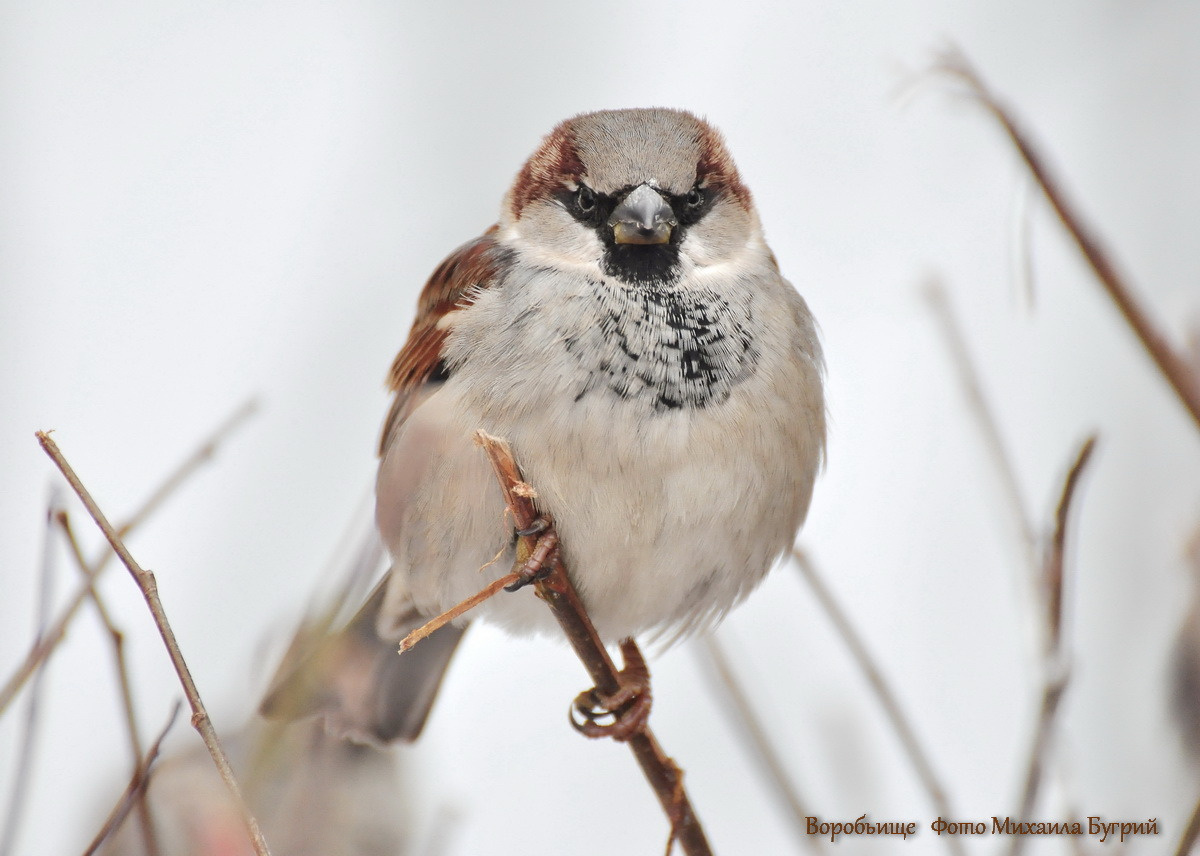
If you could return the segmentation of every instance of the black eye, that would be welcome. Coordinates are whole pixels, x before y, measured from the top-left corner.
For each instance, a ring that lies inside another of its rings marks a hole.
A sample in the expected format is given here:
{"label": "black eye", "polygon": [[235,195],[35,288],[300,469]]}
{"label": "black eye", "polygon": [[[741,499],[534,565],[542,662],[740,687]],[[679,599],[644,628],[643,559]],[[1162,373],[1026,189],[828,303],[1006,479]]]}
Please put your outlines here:
{"label": "black eye", "polygon": [[575,202],[579,211],[584,214],[590,214],[595,210],[596,204],[596,195],[589,187],[581,184],[577,192]]}
{"label": "black eye", "polygon": [[702,206],[705,200],[705,196],[702,190],[695,186],[685,197],[685,204],[690,208],[694,209]]}

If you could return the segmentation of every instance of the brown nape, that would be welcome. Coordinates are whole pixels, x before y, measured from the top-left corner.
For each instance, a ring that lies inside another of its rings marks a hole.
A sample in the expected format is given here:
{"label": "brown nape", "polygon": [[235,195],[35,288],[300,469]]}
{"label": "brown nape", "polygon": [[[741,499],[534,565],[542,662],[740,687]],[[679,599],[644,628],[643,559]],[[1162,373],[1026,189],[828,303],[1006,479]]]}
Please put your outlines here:
{"label": "brown nape", "polygon": [[574,133],[570,119],[561,123],[547,135],[539,148],[522,167],[514,183],[511,200],[512,215],[514,219],[519,218],[524,207],[535,199],[548,197],[562,186],[565,180],[578,180],[585,170],[576,150]]}

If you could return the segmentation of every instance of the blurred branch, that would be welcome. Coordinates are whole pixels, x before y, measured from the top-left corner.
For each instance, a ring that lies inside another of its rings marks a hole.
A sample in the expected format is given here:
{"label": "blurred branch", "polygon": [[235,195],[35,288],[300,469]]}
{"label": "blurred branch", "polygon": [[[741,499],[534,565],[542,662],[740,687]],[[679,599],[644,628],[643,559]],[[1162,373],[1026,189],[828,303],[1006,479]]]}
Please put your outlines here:
{"label": "blurred branch", "polygon": [[[1064,557],[1067,525],[1073,500],[1080,478],[1094,451],[1097,438],[1093,435],[1082,444],[1065,479],[1055,514],[1054,530],[1044,563],[1045,602],[1049,644],[1040,709],[1028,760],[1024,785],[1017,817],[1021,819],[1031,818],[1051,746],[1056,718],[1068,683],[1068,664],[1063,632],[1065,569]],[[1027,836],[1011,836],[1010,855],[1017,856],[1024,851]]]}
{"label": "blurred branch", "polygon": [[[27,701],[26,712],[18,741],[18,759],[15,767],[3,830],[0,834],[0,856],[8,856],[13,850],[29,790],[28,782],[32,769],[37,737],[44,673],[39,673],[35,679]],[[54,513],[60,502],[60,492],[56,485],[47,504],[38,599],[35,611],[37,625],[35,638],[40,640],[45,631],[53,595],[54,564],[53,533]]]}
{"label": "blurred branch", "polygon": [[1036,555],[1037,537],[1022,500],[1014,465],[1003,440],[995,414],[982,388],[979,374],[944,286],[938,278],[930,278],[922,289],[935,317],[970,410],[974,414],[988,453],[995,465],[1007,506],[1014,521],[1022,551],[1028,567],[1035,570],[1039,565]]}
{"label": "blurred branch", "polygon": [[953,49],[946,51],[935,67],[938,72],[963,81],[969,91],[1000,124],[1108,295],[1137,336],[1196,424],[1200,429],[1200,373],[1196,372],[1183,354],[1169,342],[1119,271],[1097,234],[1068,199],[1056,176],[1052,175],[1041,154],[1018,124],[1012,112],[997,99],[961,51]]}
{"label": "blurred branch", "polygon": [[254,817],[246,804],[239,786],[208,715],[166,615],[157,591],[157,585],[153,574],[139,566],[127,549],[120,536],[112,526],[51,438],[43,432],[36,432],[39,443],[60,470],[135,581],[144,596],[193,712],[192,724],[203,739],[216,766],[242,816],[256,853],[260,856],[269,856],[269,850]]}
{"label": "blurred branch", "polygon": [[774,786],[772,790],[782,803],[798,840],[815,852],[823,850],[824,838],[806,833],[806,817],[815,814],[804,803],[779,759],[779,754],[771,743],[766,731],[722,646],[711,633],[704,637],[705,648],[710,662],[726,692],[719,698],[729,702],[725,706],[739,727],[736,732],[747,740],[764,775]]}
{"label": "blurred branch", "polygon": [[[73,596],[46,633],[34,643],[23,662],[0,690],[0,716],[2,716],[27,681],[63,640],[68,626],[89,594],[96,578],[106,567],[113,554],[106,548],[102,556],[89,566],[92,570],[92,576]],[[177,467],[116,532],[124,538],[154,511],[205,462],[212,458],[218,447],[234,429],[257,409],[257,403],[253,399],[244,404],[215,430],[210,436]]]}
{"label": "blurred branch", "polygon": [[1175,856],[1187,856],[1191,854],[1200,835],[1200,801],[1198,801],[1181,836],[1179,844],[1175,852]]}
{"label": "blurred branch", "polygon": [[[79,570],[89,584],[88,594],[109,636],[119,683],[121,700],[127,734],[129,739],[135,776],[142,761],[143,753],[139,727],[136,715],[130,678],[124,651],[124,635],[114,624],[104,602],[93,584],[95,575],[94,570],[88,567],[66,511],[59,510],[55,516],[56,521],[63,533]],[[144,798],[146,790],[142,789],[134,798],[143,840],[147,856],[159,856],[160,850],[149,806]]]}
{"label": "blurred branch", "polygon": [[1047,618],[1051,632],[1052,651],[1062,651],[1063,595],[1065,580],[1064,561],[1066,530],[1071,507],[1081,475],[1090,461],[1098,438],[1093,434],[1082,444],[1066,477],[1055,513],[1055,524],[1046,564]]}
{"label": "blurred branch", "polygon": [[[952,807],[948,796],[896,695],[846,613],[837,602],[809,555],[799,547],[794,547],[791,554],[795,564],[826,613],[868,682],[898,738],[934,808],[944,818],[958,817]],[[954,836],[945,836],[945,843],[954,856],[963,856],[965,851],[960,840]]]}
{"label": "blurred branch", "polygon": [[167,722],[144,756],[140,757],[129,784],[99,831],[83,855],[92,856],[121,824],[135,802],[142,802],[149,782],[150,770],[159,753],[162,742],[173,725],[181,708],[180,702],[176,701],[173,706]]}
{"label": "blurred branch", "polygon": [[[606,696],[616,696],[622,688],[620,674],[593,626],[555,548],[546,561],[548,574],[534,580],[538,596],[547,603],[574,650],[595,683],[596,691]],[[643,724],[629,736],[627,741],[671,824],[671,835],[667,847],[669,854],[673,840],[678,840],[688,856],[711,856],[711,849],[683,784],[683,772],[661,748],[647,725]],[[523,481],[506,440],[478,431],[475,439],[488,455],[517,531],[530,530],[540,518],[533,500],[534,490]],[[518,555],[532,555],[538,539],[527,534],[520,539]],[[628,666],[630,655],[637,650],[630,639],[622,643]]]}
{"label": "blurred branch", "polygon": [[151,515],[198,469],[214,457],[220,445],[244,422],[257,413],[259,406],[257,399],[251,398],[244,402],[231,414],[176,468],[126,521],[117,531],[123,537],[140,525]]}
{"label": "blurred branch", "polygon": [[[1044,620],[1035,623],[1043,629],[1042,646],[1045,673],[1038,728],[1026,778],[1022,804],[1034,798],[1042,772],[1042,755],[1050,739],[1053,721],[1066,686],[1065,659],[1061,650],[1063,571],[1063,541],[1066,523],[1065,514],[1078,477],[1094,446],[1095,438],[1090,438],[1081,450],[1064,486],[1063,500],[1059,505],[1054,538],[1049,551],[1042,559],[1036,556],[1037,536],[1020,497],[1013,464],[1005,449],[994,413],[983,392],[978,373],[945,289],[935,278],[926,285],[925,294],[937,318],[952,362],[955,367],[970,409],[974,414],[1004,487],[1011,515],[1018,523],[1018,535],[1034,590],[1034,599]],[[1083,851],[1078,841],[1070,839],[1075,852]],[[1077,812],[1069,812],[1067,816],[1077,816]]]}
{"label": "blurred branch", "polygon": [[1033,308],[1036,302],[1036,279],[1032,248],[1033,242],[1033,219],[1031,215],[1032,200],[1034,189],[1030,181],[1020,181],[1014,191],[1012,238],[1012,267],[1015,280],[1015,290],[1025,302],[1026,308]]}

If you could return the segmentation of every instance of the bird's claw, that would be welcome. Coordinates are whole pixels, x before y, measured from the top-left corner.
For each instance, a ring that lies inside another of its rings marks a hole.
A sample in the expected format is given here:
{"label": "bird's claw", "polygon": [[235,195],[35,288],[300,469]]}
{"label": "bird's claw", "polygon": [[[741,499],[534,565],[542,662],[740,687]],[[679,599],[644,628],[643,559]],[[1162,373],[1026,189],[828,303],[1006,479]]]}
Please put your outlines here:
{"label": "bird's claw", "polygon": [[535,534],[540,535],[533,550],[517,573],[519,579],[504,588],[506,592],[514,592],[532,583],[544,578],[551,573],[559,541],[551,520],[545,516],[539,516],[528,528],[516,530],[518,536],[527,537]]}
{"label": "bird's claw", "polygon": [[531,524],[525,528],[515,530],[516,534],[523,537],[527,536],[540,535],[548,530],[551,525],[551,520],[546,516],[542,515],[533,520]]}
{"label": "bird's claw", "polygon": [[[570,719],[574,728],[589,738],[610,738],[623,742],[642,732],[648,720],[651,708],[651,696],[649,674],[644,658],[632,639],[622,640],[621,647],[626,667],[619,672],[619,686],[616,692],[607,695],[594,688],[578,694],[572,705]],[[611,718],[611,722],[599,722],[606,718]]]}

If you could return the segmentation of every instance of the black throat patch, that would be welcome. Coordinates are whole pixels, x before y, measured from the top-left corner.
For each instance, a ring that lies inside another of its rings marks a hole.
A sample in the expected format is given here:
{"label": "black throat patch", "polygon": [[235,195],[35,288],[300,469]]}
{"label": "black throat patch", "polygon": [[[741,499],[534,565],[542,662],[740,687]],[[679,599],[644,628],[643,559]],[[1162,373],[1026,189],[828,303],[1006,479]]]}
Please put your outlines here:
{"label": "black throat patch", "polygon": [[652,286],[656,284],[668,284],[677,280],[679,271],[679,243],[683,235],[683,228],[675,228],[669,243],[653,245],[617,244],[608,236],[601,235],[605,245],[605,251],[601,261],[601,269],[607,275],[621,280],[632,285]]}
{"label": "black throat patch", "polygon": [[657,280],[641,285],[624,286],[606,281],[592,281],[594,321],[581,332],[564,333],[565,347],[586,371],[586,379],[577,390],[576,400],[597,392],[646,403],[656,411],[706,407],[724,402],[736,385],[753,373],[758,357],[749,305],[736,305],[711,290],[680,287]]}

